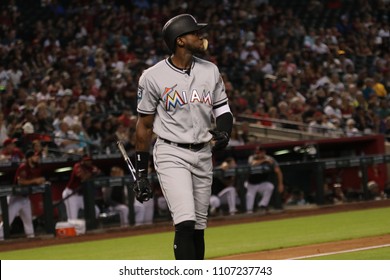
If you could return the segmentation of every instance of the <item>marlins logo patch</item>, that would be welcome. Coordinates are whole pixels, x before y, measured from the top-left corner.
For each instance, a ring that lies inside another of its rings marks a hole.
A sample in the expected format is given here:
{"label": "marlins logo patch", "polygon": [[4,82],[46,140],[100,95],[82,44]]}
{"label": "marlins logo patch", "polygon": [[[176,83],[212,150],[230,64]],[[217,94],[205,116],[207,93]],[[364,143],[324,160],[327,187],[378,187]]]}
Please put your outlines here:
{"label": "marlins logo patch", "polygon": [[166,87],[163,94],[162,95],[162,99],[165,103],[165,109],[168,111],[172,109],[170,108],[176,108],[176,106],[182,107],[183,105],[187,103],[187,102],[175,89],[177,85],[172,86],[174,87]]}

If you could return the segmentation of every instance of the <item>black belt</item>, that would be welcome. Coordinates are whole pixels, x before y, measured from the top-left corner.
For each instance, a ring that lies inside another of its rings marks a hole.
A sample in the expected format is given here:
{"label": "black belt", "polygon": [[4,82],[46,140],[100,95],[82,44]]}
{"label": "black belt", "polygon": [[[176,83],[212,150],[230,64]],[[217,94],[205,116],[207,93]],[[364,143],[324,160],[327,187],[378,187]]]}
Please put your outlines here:
{"label": "black belt", "polygon": [[160,137],[161,140],[168,144],[178,147],[186,149],[193,151],[198,151],[205,147],[206,143],[199,143],[195,144],[191,143],[190,144],[184,143],[176,143],[165,139]]}

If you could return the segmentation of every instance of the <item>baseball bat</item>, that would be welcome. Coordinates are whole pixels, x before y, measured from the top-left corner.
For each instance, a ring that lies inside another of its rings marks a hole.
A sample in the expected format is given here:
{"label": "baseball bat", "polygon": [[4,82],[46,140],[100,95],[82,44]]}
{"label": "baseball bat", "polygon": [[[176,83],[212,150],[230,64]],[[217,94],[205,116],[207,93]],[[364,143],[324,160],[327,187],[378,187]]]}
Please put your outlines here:
{"label": "baseball bat", "polygon": [[117,145],[122,156],[126,163],[131,174],[133,178],[134,182],[136,182],[136,172],[134,167],[132,163],[131,162],[130,158],[129,158],[125,149],[121,141],[118,140],[117,143]]}

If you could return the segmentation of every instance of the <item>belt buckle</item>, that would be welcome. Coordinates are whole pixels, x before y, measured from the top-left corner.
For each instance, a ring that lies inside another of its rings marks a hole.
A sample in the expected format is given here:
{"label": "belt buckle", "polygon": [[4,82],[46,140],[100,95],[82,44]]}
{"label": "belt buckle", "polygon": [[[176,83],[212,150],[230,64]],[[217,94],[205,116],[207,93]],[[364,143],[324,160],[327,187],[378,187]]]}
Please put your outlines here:
{"label": "belt buckle", "polygon": [[189,146],[189,150],[192,150],[192,143],[190,143]]}

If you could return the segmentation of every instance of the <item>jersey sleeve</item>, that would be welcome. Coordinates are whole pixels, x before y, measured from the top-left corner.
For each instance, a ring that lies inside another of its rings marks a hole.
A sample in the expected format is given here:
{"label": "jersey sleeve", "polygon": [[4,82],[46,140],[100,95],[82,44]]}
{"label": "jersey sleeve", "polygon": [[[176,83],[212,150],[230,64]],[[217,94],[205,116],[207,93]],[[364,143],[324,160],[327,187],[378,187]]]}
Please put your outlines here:
{"label": "jersey sleeve", "polygon": [[158,91],[154,89],[153,82],[154,81],[149,78],[148,72],[144,72],[139,81],[137,93],[137,112],[143,114],[153,114],[156,112],[157,104],[158,106],[159,96]]}
{"label": "jersey sleeve", "polygon": [[225,88],[224,82],[221,75],[218,70],[217,68],[216,70],[217,80],[215,88],[214,93],[213,107],[217,107],[222,104],[228,101],[228,99]]}

